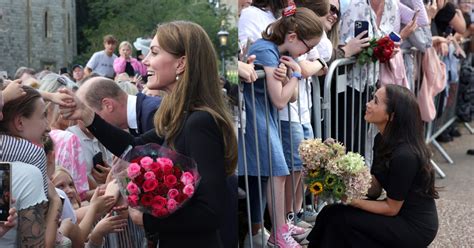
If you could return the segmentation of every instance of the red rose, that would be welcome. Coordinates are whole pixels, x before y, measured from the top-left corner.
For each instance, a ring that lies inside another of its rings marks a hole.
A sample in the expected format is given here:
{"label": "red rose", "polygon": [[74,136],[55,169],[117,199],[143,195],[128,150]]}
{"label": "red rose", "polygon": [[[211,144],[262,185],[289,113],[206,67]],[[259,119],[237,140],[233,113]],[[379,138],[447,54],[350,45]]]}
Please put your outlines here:
{"label": "red rose", "polygon": [[166,165],[165,164],[162,168],[164,174],[167,175],[173,174],[174,171],[172,166]]}
{"label": "red rose", "polygon": [[159,170],[160,172],[160,164],[156,162],[153,162],[150,166],[151,171],[152,171],[156,174],[154,175],[158,174]]}
{"label": "red rose", "polygon": [[165,177],[164,184],[168,187],[170,188],[177,184],[177,178],[173,175],[166,175]]}
{"label": "red rose", "polygon": [[165,184],[161,183],[159,183],[159,184],[155,190],[156,193],[160,195],[165,196],[167,193],[169,189],[168,188]]}
{"label": "red rose", "polygon": [[143,175],[140,175],[138,176],[132,180],[136,185],[137,183],[137,186],[142,187],[143,183],[145,180]]}
{"label": "red rose", "polygon": [[158,182],[163,182],[164,180],[164,174],[162,170],[160,169],[156,172],[155,171],[156,178],[160,181]]}
{"label": "red rose", "polygon": [[169,212],[168,211],[166,208],[153,208],[152,211],[152,215],[156,217],[162,217],[168,215]]}
{"label": "red rose", "polygon": [[139,157],[135,158],[130,161],[131,163],[135,163],[139,164],[140,160],[144,157]]}
{"label": "red rose", "polygon": [[149,180],[145,180],[142,186],[144,191],[145,192],[149,192],[155,190],[155,187],[156,189],[158,185],[158,181],[155,179],[147,179]]}
{"label": "red rose", "polygon": [[175,186],[177,190],[181,192],[184,188],[185,186],[182,182],[178,182],[176,186]]}
{"label": "red rose", "polygon": [[177,178],[181,178],[182,174],[182,172],[178,167],[174,167],[174,173],[173,173]]}
{"label": "red rose", "polygon": [[167,202],[167,199],[161,196],[156,196],[152,199],[154,200],[153,207],[153,208],[157,208],[166,206]]}
{"label": "red rose", "polygon": [[181,203],[187,199],[188,199],[188,196],[182,193],[179,194],[179,195],[175,197],[175,200],[179,203]]}
{"label": "red rose", "polygon": [[152,194],[148,193],[147,193],[143,195],[141,199],[141,202],[143,206],[151,206],[153,202],[154,197],[153,196]]}

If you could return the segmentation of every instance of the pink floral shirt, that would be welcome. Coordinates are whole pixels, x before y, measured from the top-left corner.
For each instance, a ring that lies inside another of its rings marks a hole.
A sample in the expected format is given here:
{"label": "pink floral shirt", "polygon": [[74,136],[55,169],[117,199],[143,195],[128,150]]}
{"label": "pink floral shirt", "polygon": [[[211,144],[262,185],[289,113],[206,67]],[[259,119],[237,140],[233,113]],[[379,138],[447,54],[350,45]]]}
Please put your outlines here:
{"label": "pink floral shirt", "polygon": [[52,130],[49,134],[54,143],[55,157],[55,162],[56,166],[61,166],[69,171],[73,179],[76,189],[82,200],[84,195],[89,189],[86,170],[87,166],[85,162],[81,157],[82,149],[79,138],[71,132],[57,129],[56,130]]}

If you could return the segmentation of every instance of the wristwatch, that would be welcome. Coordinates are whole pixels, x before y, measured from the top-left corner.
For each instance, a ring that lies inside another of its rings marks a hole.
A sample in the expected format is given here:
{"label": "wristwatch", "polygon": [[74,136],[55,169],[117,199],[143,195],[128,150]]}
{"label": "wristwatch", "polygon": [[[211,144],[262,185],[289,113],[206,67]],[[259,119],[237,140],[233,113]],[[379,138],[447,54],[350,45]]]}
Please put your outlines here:
{"label": "wristwatch", "polygon": [[322,69],[325,69],[323,68],[327,67],[326,63],[324,62],[325,61],[320,58],[315,59],[322,65]]}
{"label": "wristwatch", "polygon": [[302,78],[302,74],[299,72],[293,72],[291,75],[291,77],[295,77],[299,80],[303,79]]}

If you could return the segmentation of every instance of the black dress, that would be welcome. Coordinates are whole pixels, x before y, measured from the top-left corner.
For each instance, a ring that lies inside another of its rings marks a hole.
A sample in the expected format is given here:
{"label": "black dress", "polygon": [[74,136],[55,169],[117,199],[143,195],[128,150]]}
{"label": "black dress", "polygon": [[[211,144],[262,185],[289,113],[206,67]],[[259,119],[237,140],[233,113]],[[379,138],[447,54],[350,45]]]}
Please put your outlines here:
{"label": "black dress", "polygon": [[[178,210],[169,217],[160,219],[147,214],[142,215],[146,234],[158,234],[160,248],[173,247],[234,247],[235,245],[222,240],[221,235],[222,229],[225,229],[225,225],[236,225],[236,223],[229,223],[227,216],[232,216],[236,219],[237,213],[236,209],[228,208],[226,204],[230,201],[230,191],[226,184],[224,152],[224,142],[220,129],[210,114],[203,111],[197,111],[189,114],[184,123],[183,127],[175,141],[175,151],[194,159],[197,163],[201,179],[200,183],[195,193],[186,206]],[[109,124],[96,115],[93,122],[88,128],[101,143],[114,154],[118,156],[130,145],[135,146],[150,143],[163,144],[163,139],[157,136],[155,130],[149,131],[139,137],[135,137]]]}
{"label": "black dress", "polygon": [[381,137],[379,133],[375,138],[374,151],[374,163],[371,173],[375,176],[387,193],[387,197],[404,202],[397,216],[392,217],[375,214],[356,208],[339,204],[327,206],[319,213],[314,227],[308,237],[310,243],[308,248],[319,247],[426,247],[432,242],[436,235],[438,227],[438,220],[435,202],[433,198],[422,197],[418,192],[422,178],[420,172],[420,161],[407,144],[402,143],[394,149],[388,161],[380,158],[376,147],[380,147]]}

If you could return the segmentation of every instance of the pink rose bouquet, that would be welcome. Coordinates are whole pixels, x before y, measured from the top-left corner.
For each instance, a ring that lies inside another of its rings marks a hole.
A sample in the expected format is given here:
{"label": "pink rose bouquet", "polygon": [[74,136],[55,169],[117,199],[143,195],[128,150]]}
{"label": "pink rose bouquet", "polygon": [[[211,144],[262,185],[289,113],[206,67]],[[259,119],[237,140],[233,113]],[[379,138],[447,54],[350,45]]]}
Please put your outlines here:
{"label": "pink rose bouquet", "polygon": [[173,213],[183,206],[193,195],[199,183],[200,179],[194,160],[169,149],[155,144],[148,144],[144,146],[138,146],[125,153],[119,161],[114,164],[112,172],[119,182],[121,187],[121,193],[127,201],[130,206],[139,209],[156,217],[165,217]]}

